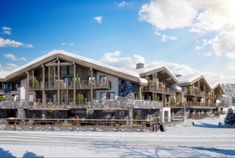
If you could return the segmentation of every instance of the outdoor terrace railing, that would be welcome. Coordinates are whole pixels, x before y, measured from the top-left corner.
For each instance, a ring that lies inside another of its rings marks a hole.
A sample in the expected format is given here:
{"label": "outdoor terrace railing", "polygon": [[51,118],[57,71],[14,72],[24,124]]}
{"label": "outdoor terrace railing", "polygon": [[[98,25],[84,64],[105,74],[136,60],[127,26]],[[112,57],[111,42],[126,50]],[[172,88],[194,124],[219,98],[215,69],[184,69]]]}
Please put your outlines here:
{"label": "outdoor terrace railing", "polygon": [[150,127],[153,121],[145,120],[139,120],[121,119],[87,119],[83,118],[79,119],[73,118],[68,119],[64,118],[65,119],[54,118],[56,119],[50,118],[27,118],[23,119],[13,118],[8,118],[7,120],[8,124],[12,124],[19,125],[23,124],[24,125],[49,125],[63,125],[67,126],[71,125],[76,126],[96,126],[100,127],[109,126],[122,126],[126,127],[130,126],[135,127]]}
{"label": "outdoor terrace railing", "polygon": [[123,109],[128,108],[145,109],[159,109],[163,106],[161,102],[140,100],[119,98],[120,99],[106,100],[93,100],[92,102],[93,108],[125,108]]}
{"label": "outdoor terrace railing", "polygon": [[207,97],[210,99],[216,99],[216,95],[212,94],[206,94],[206,98]]}
{"label": "outdoor terrace railing", "polygon": [[205,92],[201,91],[191,90],[186,91],[184,94],[187,95],[198,96],[202,97],[206,97],[207,96]]}
{"label": "outdoor terrace railing", "polygon": [[194,102],[185,102],[184,104],[187,106],[194,106],[207,107],[216,107],[216,104],[212,103],[208,103]]}
{"label": "outdoor terrace railing", "polygon": [[[49,89],[58,89],[58,85],[60,89],[73,89],[75,84],[75,88],[78,89],[92,89],[90,88],[97,89],[108,89],[110,88],[109,81],[107,80],[104,81],[96,80],[91,81],[89,80],[73,81],[67,81],[59,80],[61,81],[45,82],[45,86],[44,86],[46,90]],[[40,84],[30,85],[29,89],[32,90],[41,90],[43,89],[43,85],[40,81]]]}
{"label": "outdoor terrace railing", "polygon": [[164,93],[168,94],[173,95],[176,93],[169,88],[158,86],[153,86],[155,85],[152,86],[144,87],[143,90],[143,92],[153,92],[160,93]]}

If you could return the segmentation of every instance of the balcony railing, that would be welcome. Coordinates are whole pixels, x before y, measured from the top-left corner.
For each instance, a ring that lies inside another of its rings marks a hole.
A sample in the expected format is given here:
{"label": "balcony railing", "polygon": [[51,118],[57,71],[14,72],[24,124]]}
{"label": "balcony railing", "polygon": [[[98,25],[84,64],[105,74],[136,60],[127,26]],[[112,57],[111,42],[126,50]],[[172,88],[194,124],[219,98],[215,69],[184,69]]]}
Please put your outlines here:
{"label": "balcony railing", "polygon": [[164,93],[174,95],[175,93],[175,92],[168,88],[159,86],[153,86],[155,85],[151,86],[145,87],[143,89],[143,92],[151,92],[160,93]]}
{"label": "balcony railing", "polygon": [[159,109],[163,106],[161,102],[140,100],[130,99],[123,97],[119,97],[118,99],[108,100],[93,100],[92,102],[93,108],[114,108],[122,109],[122,108],[126,109],[130,108],[141,109]]}
{"label": "balcony railing", "polygon": [[193,90],[189,90],[185,92],[185,95],[198,96],[202,97],[206,97],[207,96],[205,92],[201,91]]}
{"label": "balcony railing", "polygon": [[[108,89],[110,88],[109,81],[107,80],[103,81],[95,80],[92,81],[88,80],[82,80],[78,82],[71,81],[67,81],[59,80],[61,81],[49,82],[45,82],[45,90],[51,90],[58,89],[58,85],[60,89],[73,89],[75,84],[75,88],[78,89],[92,89],[90,88],[97,89]],[[40,84],[36,85],[30,85],[29,89],[32,90],[41,90],[43,89],[43,85],[40,81]]]}
{"label": "balcony railing", "polygon": [[216,95],[212,94],[206,94],[206,97],[210,99],[216,99]]}

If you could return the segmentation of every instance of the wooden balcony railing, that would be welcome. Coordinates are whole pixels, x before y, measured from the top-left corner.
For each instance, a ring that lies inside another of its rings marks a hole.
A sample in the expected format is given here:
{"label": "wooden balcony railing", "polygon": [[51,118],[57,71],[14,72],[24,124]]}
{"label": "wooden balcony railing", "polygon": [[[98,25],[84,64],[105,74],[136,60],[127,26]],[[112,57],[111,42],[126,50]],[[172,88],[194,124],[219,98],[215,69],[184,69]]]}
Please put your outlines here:
{"label": "wooden balcony railing", "polygon": [[206,97],[207,96],[205,92],[201,91],[191,90],[187,91],[183,94],[188,95],[195,96]]}
{"label": "wooden balcony railing", "polygon": [[216,99],[216,95],[212,94],[206,94],[206,97],[210,99]]}
{"label": "wooden balcony railing", "polygon": [[175,92],[168,88],[159,86],[153,86],[155,85],[151,86],[145,87],[143,89],[143,92],[151,92],[160,93],[164,93],[172,95],[176,94],[175,93]]}
{"label": "wooden balcony railing", "polygon": [[54,90],[58,89],[58,85],[60,89],[73,89],[75,84],[75,88],[78,89],[92,89],[90,88],[97,89],[108,89],[110,88],[109,81],[107,80],[103,81],[95,80],[92,81],[88,80],[82,80],[78,82],[71,81],[67,81],[59,80],[61,81],[49,82],[45,82],[45,84],[43,87],[43,85],[40,81],[40,84],[36,85],[30,85],[29,89],[32,90],[42,90],[45,86],[45,90]]}

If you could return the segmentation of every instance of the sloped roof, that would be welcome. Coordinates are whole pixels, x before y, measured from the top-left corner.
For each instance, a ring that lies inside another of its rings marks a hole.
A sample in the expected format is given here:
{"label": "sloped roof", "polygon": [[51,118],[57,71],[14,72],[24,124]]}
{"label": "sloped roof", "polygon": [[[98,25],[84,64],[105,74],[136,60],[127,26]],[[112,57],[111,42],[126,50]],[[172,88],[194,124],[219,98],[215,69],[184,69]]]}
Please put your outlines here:
{"label": "sloped roof", "polygon": [[195,80],[199,80],[204,77],[203,76],[202,74],[193,74],[191,75],[183,75],[179,77],[177,77],[177,79],[180,85],[181,84],[192,84]]}
{"label": "sloped roof", "polygon": [[161,65],[157,65],[152,67],[147,67],[139,69],[136,69],[136,73],[137,72],[141,75],[146,75],[151,74],[157,72],[159,72],[163,70],[167,72],[171,78],[176,82],[174,83],[178,83],[177,79],[173,73],[169,70],[167,66],[162,65],[160,66]]}
{"label": "sloped roof", "polygon": [[62,50],[54,50],[50,52],[49,52],[46,54],[35,59],[30,62],[15,69],[5,76],[5,79],[8,79],[13,77],[18,73],[33,66],[38,66],[37,64],[40,62],[48,60],[51,58],[58,56],[61,57],[68,57],[79,61],[84,63],[88,63],[92,65],[93,68],[97,69],[99,68],[97,67],[102,68],[103,71],[107,71],[110,70],[115,72],[116,76],[118,76],[121,74],[134,78],[140,82],[142,84],[146,84],[147,80],[140,78],[140,76],[137,72],[124,69],[112,66],[101,62],[97,60],[85,57],[75,54]]}
{"label": "sloped roof", "polygon": [[189,75],[177,77],[177,79],[179,83],[180,86],[189,85],[190,85],[200,80],[200,79],[204,79],[208,87],[211,89],[211,87],[209,83],[208,84],[208,80],[203,76],[205,75],[199,74],[191,74],[193,75]]}

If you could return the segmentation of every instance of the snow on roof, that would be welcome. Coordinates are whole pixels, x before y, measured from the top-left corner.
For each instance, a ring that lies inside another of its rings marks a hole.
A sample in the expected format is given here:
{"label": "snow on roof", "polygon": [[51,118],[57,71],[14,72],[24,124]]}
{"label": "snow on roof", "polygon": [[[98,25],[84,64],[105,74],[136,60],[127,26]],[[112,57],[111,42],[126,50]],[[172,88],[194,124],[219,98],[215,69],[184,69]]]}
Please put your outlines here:
{"label": "snow on roof", "polygon": [[140,81],[143,86],[147,86],[148,84],[148,83],[147,79],[141,78],[140,77]]}
{"label": "snow on roof", "polygon": [[152,67],[147,66],[143,68],[139,69],[136,69],[136,72],[140,73],[138,74],[149,72],[154,70],[159,69],[165,66],[161,65],[157,65]]}
{"label": "snow on roof", "polygon": [[177,77],[177,79],[179,83],[179,84],[183,84],[190,83],[195,80],[201,77],[203,77],[203,75],[201,74],[193,74],[191,75],[181,76]]}
{"label": "snow on roof", "polygon": [[160,69],[165,69],[176,82],[177,82],[177,80],[175,76],[170,70],[167,66],[163,65],[157,65],[155,66],[147,66],[143,68],[139,69],[136,69],[136,73],[137,71],[140,75],[141,74],[149,72]]}
{"label": "snow on roof", "polygon": [[10,76],[10,75],[15,73],[36,63],[48,58],[49,57],[53,55],[55,55],[59,54],[67,56],[84,61],[89,63],[96,64],[94,65],[105,67],[112,70],[129,75],[133,77],[139,78],[140,83],[144,84],[148,81],[140,77],[138,72],[133,71],[116,67],[103,63],[97,60],[85,57],[75,54],[62,50],[54,50],[52,51],[51,51],[46,54],[35,59],[30,62],[15,69],[9,73],[3,78],[6,78]]}

